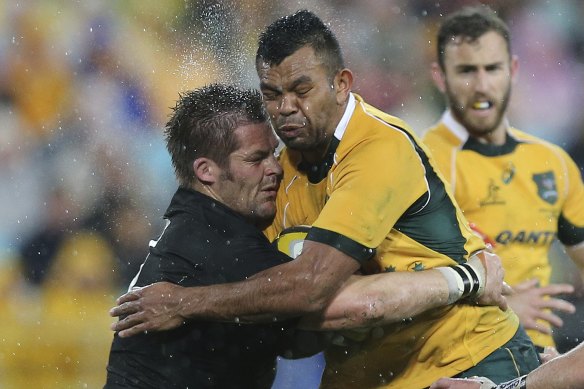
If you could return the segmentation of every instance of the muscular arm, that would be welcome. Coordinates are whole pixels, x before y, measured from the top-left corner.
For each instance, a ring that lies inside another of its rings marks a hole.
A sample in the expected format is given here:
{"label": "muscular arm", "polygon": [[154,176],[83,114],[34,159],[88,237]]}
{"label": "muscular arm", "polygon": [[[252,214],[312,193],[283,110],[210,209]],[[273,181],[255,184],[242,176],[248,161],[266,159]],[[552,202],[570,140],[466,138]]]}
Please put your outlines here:
{"label": "muscular arm", "polygon": [[[421,272],[404,272],[384,273],[367,276],[351,276],[324,310],[320,313],[304,316],[299,325],[304,328],[322,330],[333,330],[355,328],[372,327],[382,325],[412,317],[430,309],[449,304],[449,291],[451,287],[441,272],[437,270],[429,270]],[[484,253],[477,256],[470,261],[484,269],[484,274],[480,277],[484,280],[485,290],[476,302],[482,305],[496,305],[504,310],[508,309],[506,299],[503,295],[508,295],[511,291],[509,287],[503,283],[504,273],[500,260],[497,256]]]}
{"label": "muscular arm", "polygon": [[[372,276],[347,276],[347,282],[309,291],[293,284],[276,285],[275,290],[279,287],[283,292],[270,292],[268,288],[259,288],[259,292],[269,297],[254,304],[253,298],[260,298],[244,285],[253,284],[259,280],[270,285],[283,277],[279,272],[264,272],[246,282],[194,288],[185,288],[169,283],[157,283],[128,293],[117,300],[120,305],[109,311],[112,316],[130,315],[111,326],[123,337],[149,331],[175,328],[190,318],[211,318],[217,320],[232,320],[249,321],[272,320],[279,315],[307,316],[302,325],[307,328],[325,329],[357,328],[384,324],[413,316],[428,309],[446,304],[450,298],[451,286],[438,270],[430,270],[425,272],[407,273],[384,273]],[[504,272],[497,256],[487,259],[483,256],[479,261],[484,270],[485,290],[478,301],[480,304],[497,305],[506,310],[506,301],[502,294],[508,292],[503,282]],[[308,252],[330,251],[342,257],[335,249],[326,250],[323,244],[307,244]],[[335,273],[328,265],[321,268],[314,268],[314,273]],[[305,275],[317,283],[329,279]],[[264,306],[275,310],[269,313],[262,312]],[[243,289],[252,296],[244,297]],[[281,269],[285,266],[278,266],[269,270]],[[306,312],[295,313],[304,308]],[[211,290],[209,297],[204,295]]]}
{"label": "muscular arm", "polygon": [[[447,282],[440,272],[433,270],[414,273],[405,272],[393,273],[385,273],[367,276],[352,276],[324,310],[320,313],[304,316],[299,326],[307,329],[334,330],[350,328],[370,327],[397,321],[414,316],[429,309],[446,305],[449,295]],[[417,284],[425,287],[412,287]]]}
{"label": "muscular arm", "polygon": [[109,311],[112,316],[128,316],[112,325],[112,329],[119,332],[119,336],[128,336],[148,331],[174,328],[189,319],[208,319],[213,320],[250,322],[274,320],[283,317],[299,316],[322,311],[349,277],[359,268],[359,263],[354,259],[327,245],[310,241],[306,241],[301,255],[293,261],[268,269],[242,282],[198,287],[183,288],[169,283],[159,283],[127,293],[118,299],[118,306]]}

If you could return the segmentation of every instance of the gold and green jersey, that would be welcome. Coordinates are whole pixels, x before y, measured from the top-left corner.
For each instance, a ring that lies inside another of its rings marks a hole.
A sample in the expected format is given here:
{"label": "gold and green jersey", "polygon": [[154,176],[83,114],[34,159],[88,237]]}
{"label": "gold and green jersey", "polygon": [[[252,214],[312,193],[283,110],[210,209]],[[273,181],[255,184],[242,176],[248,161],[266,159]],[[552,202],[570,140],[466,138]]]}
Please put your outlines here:
{"label": "gold and green jersey", "polygon": [[[475,252],[484,249],[484,243],[471,230],[434,165],[429,153],[406,123],[367,104],[357,95],[352,94],[346,112],[338,126],[324,161],[318,165],[307,165],[296,151],[285,149],[280,157],[284,177],[278,195],[278,211],[274,224],[267,233],[272,240],[282,229],[299,225],[312,225],[306,239],[328,244],[351,256],[366,266],[372,262],[382,271],[418,271],[439,266],[448,266],[464,262]],[[503,312],[497,308],[459,304],[433,310],[413,319],[363,332],[344,331],[325,352],[327,361],[322,383],[322,388],[425,388],[440,377],[455,375],[473,366],[511,338],[518,328],[518,319],[512,312]]]}
{"label": "gold and green jersey", "polygon": [[[548,285],[551,271],[548,256],[550,245],[557,236],[562,243],[570,246],[584,243],[584,188],[579,170],[571,158],[561,148],[513,128],[508,129],[505,144],[498,146],[484,144],[469,136],[465,129],[447,111],[440,122],[425,133],[423,140],[430,149],[446,179],[450,182],[453,193],[466,218],[491,240],[495,242],[495,252],[501,257],[506,273],[506,280],[511,286],[536,277],[542,285]],[[534,343],[541,346],[553,345],[552,337],[533,331],[528,331]]]}

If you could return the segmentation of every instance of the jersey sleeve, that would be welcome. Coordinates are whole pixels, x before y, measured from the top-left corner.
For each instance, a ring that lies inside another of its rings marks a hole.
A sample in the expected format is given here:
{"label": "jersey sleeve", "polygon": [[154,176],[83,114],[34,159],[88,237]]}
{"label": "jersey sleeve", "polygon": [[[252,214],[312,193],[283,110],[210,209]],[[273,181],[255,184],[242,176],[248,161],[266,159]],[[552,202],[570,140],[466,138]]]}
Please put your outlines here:
{"label": "jersey sleeve", "polygon": [[566,200],[563,206],[558,222],[558,238],[564,245],[569,246],[575,245],[584,242],[584,186],[581,173],[577,165],[564,150],[560,150],[566,166]]}
{"label": "jersey sleeve", "polygon": [[404,134],[397,132],[394,136],[371,138],[356,145],[346,158],[340,160],[331,173],[330,180],[330,197],[313,226],[307,238],[331,245],[360,260],[375,253],[369,249],[376,249],[387,236],[396,222],[407,209],[427,191],[423,164],[411,140]]}

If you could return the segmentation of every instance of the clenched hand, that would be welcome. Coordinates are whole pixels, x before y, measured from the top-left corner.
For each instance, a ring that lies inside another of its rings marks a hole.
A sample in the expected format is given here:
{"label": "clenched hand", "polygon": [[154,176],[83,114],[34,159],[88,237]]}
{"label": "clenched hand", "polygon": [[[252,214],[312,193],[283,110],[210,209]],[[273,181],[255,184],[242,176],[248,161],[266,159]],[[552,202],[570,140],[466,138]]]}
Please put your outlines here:
{"label": "clenched hand", "polygon": [[135,289],[119,297],[116,302],[118,305],[110,310],[110,316],[115,317],[120,317],[119,321],[112,324],[111,329],[118,332],[118,336],[122,337],[126,337],[150,331],[156,331],[172,329],[177,327],[185,323],[185,319],[181,314],[181,306],[183,302],[182,291],[186,288],[167,282],[159,282],[151,285]]}

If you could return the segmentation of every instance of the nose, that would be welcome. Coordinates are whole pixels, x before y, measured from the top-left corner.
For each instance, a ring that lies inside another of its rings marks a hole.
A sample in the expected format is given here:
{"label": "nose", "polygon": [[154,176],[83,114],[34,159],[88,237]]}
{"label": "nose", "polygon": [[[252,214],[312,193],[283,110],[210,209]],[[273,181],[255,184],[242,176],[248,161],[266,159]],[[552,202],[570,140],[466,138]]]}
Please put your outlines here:
{"label": "nose", "polygon": [[475,88],[477,92],[481,92],[483,93],[488,91],[489,85],[490,84],[489,80],[489,76],[487,71],[483,69],[482,69],[477,72],[476,77],[475,84]]}
{"label": "nose", "polygon": [[279,108],[280,114],[287,116],[297,112],[297,106],[295,97],[291,94],[284,94],[281,99]]}
{"label": "nose", "polygon": [[270,156],[266,161],[266,175],[270,176],[275,175],[279,177],[280,179],[282,176],[283,172],[282,168],[275,155]]}

